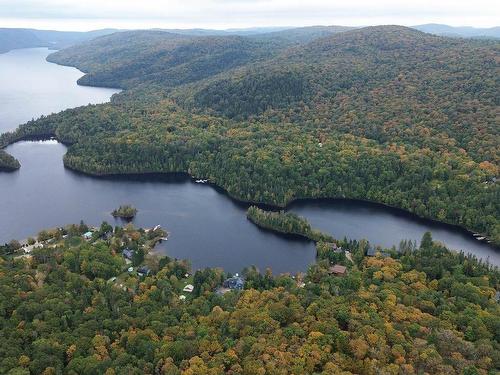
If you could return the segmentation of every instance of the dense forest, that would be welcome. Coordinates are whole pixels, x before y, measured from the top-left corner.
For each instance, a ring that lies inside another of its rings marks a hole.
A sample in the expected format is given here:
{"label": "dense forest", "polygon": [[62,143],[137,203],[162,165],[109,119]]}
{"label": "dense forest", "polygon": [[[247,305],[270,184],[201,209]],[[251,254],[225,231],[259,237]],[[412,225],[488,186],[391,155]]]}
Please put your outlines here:
{"label": "dense forest", "polygon": [[87,72],[80,83],[127,88],[107,104],[77,108],[27,123],[14,132],[0,136],[0,147],[28,136],[55,136],[70,146],[64,160],[66,166],[91,174],[162,172],[187,172],[194,176],[208,178],[240,200],[284,206],[294,199],[332,197],[364,199],[402,208],[421,216],[459,225],[487,236],[500,245],[500,188],[497,182],[499,160],[498,93],[500,85],[497,71],[500,42],[444,38],[397,26],[381,26],[317,35],[309,28],[302,40],[300,30],[282,32],[253,36],[193,36],[154,31],[116,33],[51,55],[50,61],[77,66]]}
{"label": "dense forest", "polygon": [[[217,269],[200,270],[191,276],[188,263],[146,253],[133,261],[133,266],[148,265],[148,274],[127,270],[122,252],[147,249],[155,233],[129,226],[112,228],[104,222],[86,241],[81,235],[90,228],[83,223],[40,233],[28,256],[11,252],[21,244],[0,246],[0,345],[0,374],[180,374],[384,374],[493,374],[500,370],[500,306],[495,296],[500,280],[498,271],[462,253],[453,253],[433,241],[429,233],[424,236],[419,249],[408,248],[392,257],[365,257],[367,245],[364,241],[347,243],[353,261],[343,259],[348,271],[344,277],[331,275],[329,252],[318,253],[318,260],[305,274],[273,276],[270,269],[261,274],[253,267],[244,270],[245,290],[219,294],[214,291],[228,275]],[[192,294],[181,291],[189,281],[195,286]]]}
{"label": "dense forest", "polygon": [[127,219],[131,219],[135,217],[137,213],[138,210],[134,207],[130,205],[121,205],[120,207],[112,211],[112,216]]}

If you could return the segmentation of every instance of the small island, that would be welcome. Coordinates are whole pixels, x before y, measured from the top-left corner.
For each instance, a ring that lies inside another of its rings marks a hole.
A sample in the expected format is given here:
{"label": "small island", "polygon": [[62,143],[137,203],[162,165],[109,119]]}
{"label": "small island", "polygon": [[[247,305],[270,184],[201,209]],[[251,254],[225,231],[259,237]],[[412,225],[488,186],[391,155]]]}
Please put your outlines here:
{"label": "small island", "polygon": [[137,213],[137,209],[130,205],[121,205],[119,208],[112,211],[112,216],[117,217],[124,219],[129,220],[133,219]]}
{"label": "small island", "polygon": [[2,150],[0,150],[0,171],[12,171],[16,170],[20,168],[20,164],[18,160],[17,160],[13,157]]}

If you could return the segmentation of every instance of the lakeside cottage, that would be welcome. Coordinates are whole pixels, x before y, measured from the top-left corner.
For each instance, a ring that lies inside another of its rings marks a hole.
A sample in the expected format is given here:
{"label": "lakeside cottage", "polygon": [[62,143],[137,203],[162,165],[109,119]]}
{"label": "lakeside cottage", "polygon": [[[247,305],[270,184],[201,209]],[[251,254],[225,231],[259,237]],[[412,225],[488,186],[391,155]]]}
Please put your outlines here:
{"label": "lakeside cottage", "polygon": [[87,232],[83,234],[83,238],[86,240],[90,240],[92,237],[93,233],[90,231]]}
{"label": "lakeside cottage", "polygon": [[344,266],[337,264],[329,268],[329,273],[335,276],[338,276],[342,277],[347,275],[347,268]]}
{"label": "lakeside cottage", "polygon": [[123,257],[129,260],[132,260],[134,253],[134,251],[130,249],[126,248],[127,249],[124,249],[122,253]]}
{"label": "lakeside cottage", "polygon": [[233,277],[229,278],[224,281],[222,286],[218,287],[215,291],[216,294],[221,295],[222,295],[232,290],[243,290],[244,288],[245,283],[244,279],[237,274]]}
{"label": "lakeside cottage", "polygon": [[244,281],[241,277],[237,276],[234,276],[224,281],[223,286],[225,288],[227,288],[233,290],[243,290],[245,282]]}
{"label": "lakeside cottage", "polygon": [[183,288],[183,292],[185,292],[192,293],[194,289],[194,286],[192,284],[188,284]]}
{"label": "lakeside cottage", "polygon": [[137,271],[138,275],[142,277],[143,276],[148,276],[151,272],[151,270],[146,266],[142,266],[137,269]]}

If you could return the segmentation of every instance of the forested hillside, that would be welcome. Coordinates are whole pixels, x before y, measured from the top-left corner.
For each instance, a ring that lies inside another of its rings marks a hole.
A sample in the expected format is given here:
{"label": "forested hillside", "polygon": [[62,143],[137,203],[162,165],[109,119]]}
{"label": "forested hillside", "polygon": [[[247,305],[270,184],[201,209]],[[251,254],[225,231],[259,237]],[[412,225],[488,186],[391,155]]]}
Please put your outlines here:
{"label": "forested hillside", "polygon": [[337,197],[364,199],[402,208],[422,216],[458,225],[487,235],[498,244],[500,240],[500,188],[496,180],[500,158],[498,112],[500,42],[444,38],[397,26],[379,26],[346,31],[302,43],[296,39],[294,45],[269,37],[199,37],[156,32],[127,32],[104,37],[80,47],[61,51],[51,57],[53,61],[77,66],[88,72],[81,82],[129,88],[108,104],[79,108],[30,122],[14,133],[0,137],[0,146],[30,135],[54,135],[71,146],[64,160],[66,166],[93,174],[183,171],[216,183],[238,199],[284,205],[296,198]]}
{"label": "forested hillside", "polygon": [[238,36],[198,36],[175,34],[162,31],[130,31],[103,37],[50,55],[48,59],[59,64],[74,65],[89,73],[80,79],[79,84],[132,88],[140,84],[153,84],[165,89],[200,80],[248,63],[269,58],[279,50],[278,43],[260,41]]}
{"label": "forested hillside", "polygon": [[[433,241],[429,233],[424,236],[420,249],[408,249],[398,254],[396,259],[380,256],[364,257],[368,243],[352,241],[341,245],[352,254],[353,262],[344,258],[345,276],[335,276],[330,269],[331,248],[318,252],[318,262],[310,267],[305,274],[273,276],[271,272],[259,273],[253,266],[243,271],[244,289],[218,293],[221,282],[230,276],[217,269],[198,270],[191,276],[188,263],[143,253],[140,258],[133,256],[132,265],[148,264],[147,276],[143,268],[127,270],[123,254],[133,248],[137,252],[147,246],[154,234],[132,226],[112,228],[104,222],[86,241],[81,235],[90,228],[82,223],[50,231],[42,231],[29,255],[18,256],[11,251],[20,245],[14,241],[0,249],[0,374],[152,374],[186,375],[195,374],[362,374],[496,374],[500,368],[500,305],[494,298],[500,279],[499,273],[470,257],[450,252]],[[182,292],[187,283],[193,283],[193,293]]]}

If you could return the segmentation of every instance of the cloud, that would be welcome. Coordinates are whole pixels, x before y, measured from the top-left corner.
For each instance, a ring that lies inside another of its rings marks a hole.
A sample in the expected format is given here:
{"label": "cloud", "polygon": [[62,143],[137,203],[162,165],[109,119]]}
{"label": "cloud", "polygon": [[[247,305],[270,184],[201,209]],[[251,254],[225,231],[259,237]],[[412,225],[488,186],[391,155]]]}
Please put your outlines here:
{"label": "cloud", "polygon": [[77,23],[92,19],[96,23],[107,21],[111,27],[115,24],[140,24],[167,27],[246,27],[251,26],[332,24],[357,25],[392,23],[409,25],[430,22],[448,23],[454,25],[492,26],[500,19],[500,0],[486,0],[465,1],[457,0],[346,0],[342,1],[328,0],[156,0],[0,0],[0,22],[9,24],[21,19],[36,22],[53,19],[59,22],[70,19]]}

